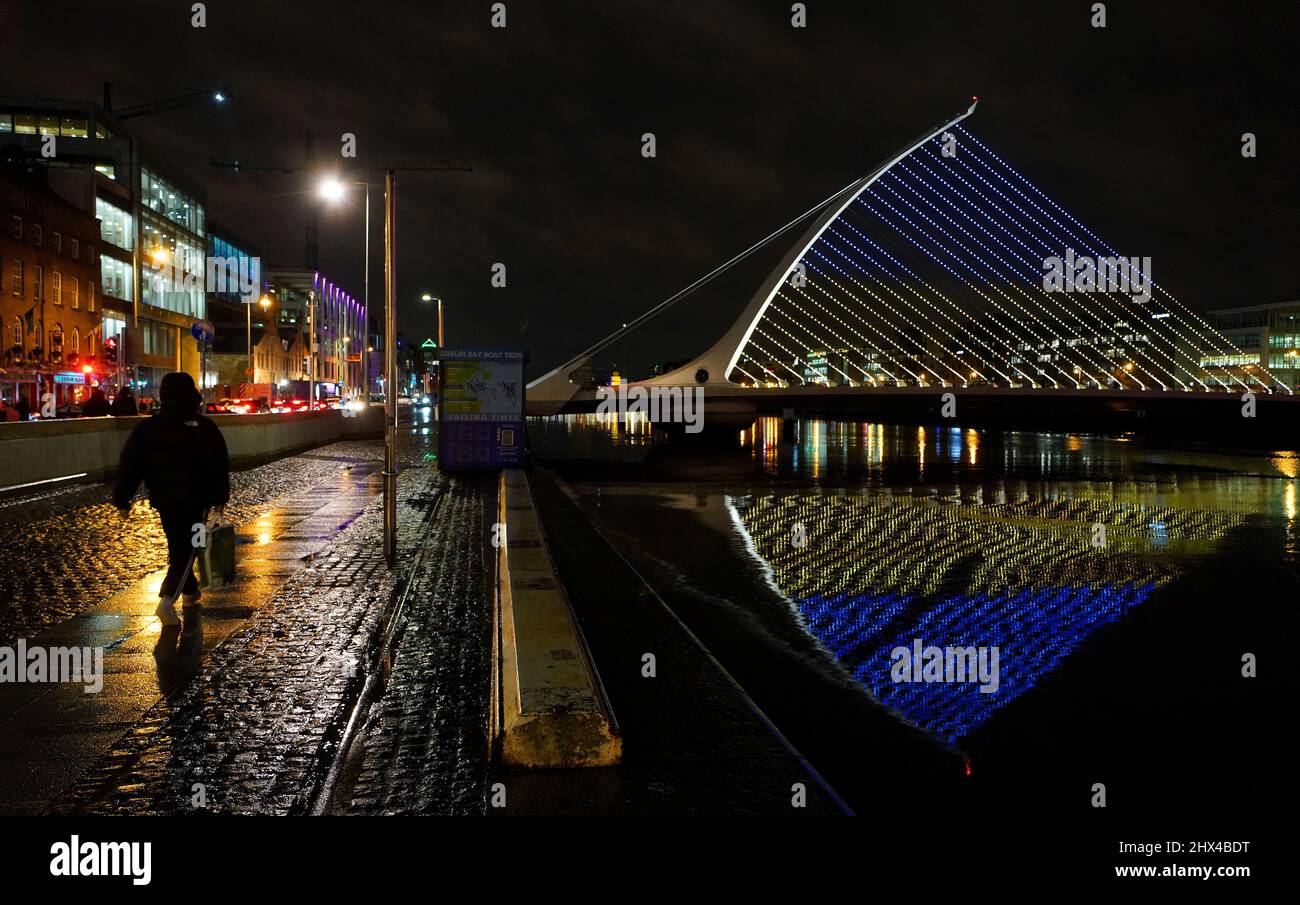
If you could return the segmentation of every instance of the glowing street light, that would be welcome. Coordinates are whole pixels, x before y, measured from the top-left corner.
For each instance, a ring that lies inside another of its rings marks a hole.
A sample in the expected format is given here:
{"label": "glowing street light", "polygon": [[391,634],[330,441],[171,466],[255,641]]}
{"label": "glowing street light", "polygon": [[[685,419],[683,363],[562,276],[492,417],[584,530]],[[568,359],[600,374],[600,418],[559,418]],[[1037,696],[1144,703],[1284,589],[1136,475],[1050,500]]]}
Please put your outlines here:
{"label": "glowing street light", "polygon": [[345,194],[345,189],[343,183],[333,177],[322,180],[318,187],[318,192],[321,198],[332,203],[340,202]]}

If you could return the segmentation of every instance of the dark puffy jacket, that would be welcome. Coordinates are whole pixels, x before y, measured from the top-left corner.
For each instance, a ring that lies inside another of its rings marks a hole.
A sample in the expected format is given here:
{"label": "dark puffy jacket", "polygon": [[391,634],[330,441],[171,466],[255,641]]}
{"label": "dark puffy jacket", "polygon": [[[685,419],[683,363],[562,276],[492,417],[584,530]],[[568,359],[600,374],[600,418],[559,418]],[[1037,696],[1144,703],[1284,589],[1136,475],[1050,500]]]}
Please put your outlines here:
{"label": "dark puffy jacket", "polygon": [[227,503],[230,493],[228,452],[224,439],[214,422],[199,413],[169,412],[165,406],[155,416],[138,424],[131,432],[121,454],[113,502],[120,508],[128,507],[142,479],[146,485],[151,503],[155,509],[182,508],[206,508]]}

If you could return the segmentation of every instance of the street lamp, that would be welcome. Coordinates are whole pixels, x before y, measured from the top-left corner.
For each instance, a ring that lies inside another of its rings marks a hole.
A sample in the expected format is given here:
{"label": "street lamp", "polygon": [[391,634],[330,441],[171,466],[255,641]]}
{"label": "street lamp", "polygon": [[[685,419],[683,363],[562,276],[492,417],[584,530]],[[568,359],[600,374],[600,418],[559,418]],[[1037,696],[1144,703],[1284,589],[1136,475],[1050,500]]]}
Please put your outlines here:
{"label": "street lamp", "polygon": [[439,297],[435,297],[426,292],[421,295],[421,301],[426,302],[437,302],[437,339],[438,347],[441,351],[443,344],[443,300]]}
{"label": "street lamp", "polygon": [[[254,353],[251,338],[251,315],[252,303],[246,303],[247,315],[247,337],[249,364],[248,365],[248,375],[251,382],[255,382]],[[263,307],[264,311],[269,309],[271,301],[268,295],[263,294],[258,303]]]}
{"label": "street lamp", "polygon": [[347,393],[348,360],[348,345],[350,341],[350,337],[344,335],[341,339],[342,349],[342,366],[340,370],[340,398],[342,403],[346,404],[348,400]]}
{"label": "street lamp", "polygon": [[[441,297],[434,297],[430,293],[426,292],[421,294],[421,301],[426,302],[437,302],[437,349],[436,353],[440,358],[443,345],[443,302]],[[425,383],[424,390],[427,395],[429,392],[429,380],[430,368],[426,363],[425,376]]]}
{"label": "street lamp", "polygon": [[[370,239],[371,234],[370,223],[370,183],[368,179],[364,181],[350,181],[346,184],[365,186],[365,234],[363,316],[363,336],[369,337],[368,307],[369,293]],[[345,183],[334,177],[325,177],[318,186],[318,191],[321,198],[330,203],[339,203],[345,194]],[[369,405],[370,392],[368,356],[363,356],[363,404]]]}
{"label": "street lamp", "polygon": [[319,194],[324,200],[335,203],[341,200],[345,191],[343,184],[336,179],[330,178],[322,181],[319,187]]}

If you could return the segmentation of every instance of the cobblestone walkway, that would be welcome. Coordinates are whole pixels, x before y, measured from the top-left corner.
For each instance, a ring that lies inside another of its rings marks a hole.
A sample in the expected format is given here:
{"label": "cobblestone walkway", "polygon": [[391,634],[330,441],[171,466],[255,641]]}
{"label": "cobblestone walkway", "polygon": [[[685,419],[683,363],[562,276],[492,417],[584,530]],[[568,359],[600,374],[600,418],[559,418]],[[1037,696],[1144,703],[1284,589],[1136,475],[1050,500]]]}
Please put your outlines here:
{"label": "cobblestone walkway", "polygon": [[254,617],[209,654],[196,676],[175,697],[158,702],[51,810],[55,813],[134,814],[194,813],[299,814],[307,811],[315,784],[332,758],[351,701],[359,690],[358,665],[426,526],[424,518],[443,482],[433,467],[415,466],[404,472],[399,483],[399,568],[387,570],[379,543],[383,514],[377,498],[306,565],[295,571]]}
{"label": "cobblestone walkway", "polygon": [[[110,487],[100,484],[74,486],[53,492],[0,501],[0,644],[12,644],[17,638],[34,636],[39,630],[79,614],[166,565],[166,547],[157,513],[140,496],[129,519],[123,520],[112,505]],[[232,493],[226,516],[238,525],[249,521],[277,498],[329,480],[353,459],[375,458],[376,443],[347,441],[231,475]]]}
{"label": "cobblestone walkway", "polygon": [[411,594],[391,676],[382,699],[373,705],[335,798],[335,813],[382,814],[407,813],[451,815],[482,814],[485,806],[488,705],[490,674],[490,614],[488,606],[490,563],[485,562],[495,490],[494,476],[453,482],[441,502],[426,556],[412,580]]}

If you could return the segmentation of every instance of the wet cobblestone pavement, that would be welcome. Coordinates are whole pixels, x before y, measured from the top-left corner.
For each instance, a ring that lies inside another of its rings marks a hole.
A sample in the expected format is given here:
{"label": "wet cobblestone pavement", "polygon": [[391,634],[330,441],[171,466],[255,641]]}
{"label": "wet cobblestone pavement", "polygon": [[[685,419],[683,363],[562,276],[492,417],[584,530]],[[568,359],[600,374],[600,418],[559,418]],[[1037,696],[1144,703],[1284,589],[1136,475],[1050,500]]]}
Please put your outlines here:
{"label": "wet cobblestone pavement", "polygon": [[[111,487],[101,484],[75,486],[54,492],[0,501],[0,644],[10,644],[88,609],[147,575],[166,566],[166,545],[157,515],[140,492],[129,519],[122,519],[111,503]],[[232,494],[226,517],[237,525],[249,521],[276,499],[331,479],[352,460],[382,458],[382,445],[372,441],[344,441],[231,475]]]}
{"label": "wet cobblestone pavement", "polygon": [[[383,514],[378,496],[311,561],[293,573],[256,615],[209,654],[196,676],[176,695],[157,704],[49,810],[55,813],[127,814],[228,813],[251,814],[299,814],[307,812],[314,789],[330,763],[360,683],[358,667],[427,526],[424,517],[446,482],[433,467],[421,463],[405,469],[399,481],[399,565],[393,572],[386,568],[379,543]],[[374,460],[382,451],[380,444],[358,444],[350,450],[342,444],[309,453],[337,467],[340,454]],[[403,457],[420,463],[420,448],[407,441]]]}
{"label": "wet cobblestone pavement", "polygon": [[489,563],[484,562],[491,528],[486,514],[495,498],[494,476],[453,481],[441,503],[422,565],[413,577],[405,623],[384,697],[372,706],[335,800],[334,813],[467,815],[484,813],[487,764],[488,691],[490,679]]}

